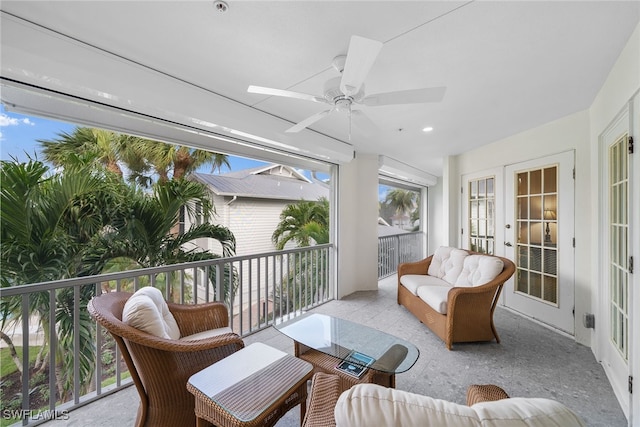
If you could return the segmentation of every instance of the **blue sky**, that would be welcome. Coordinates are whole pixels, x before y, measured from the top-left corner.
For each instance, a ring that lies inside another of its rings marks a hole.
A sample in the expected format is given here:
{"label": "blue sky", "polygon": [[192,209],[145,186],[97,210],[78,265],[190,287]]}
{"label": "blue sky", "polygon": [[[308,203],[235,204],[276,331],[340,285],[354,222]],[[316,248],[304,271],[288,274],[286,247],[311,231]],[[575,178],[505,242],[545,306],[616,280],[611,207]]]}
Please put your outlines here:
{"label": "blue sky", "polygon": [[[76,126],[73,124],[19,114],[6,111],[3,105],[0,105],[0,160],[11,160],[15,158],[19,161],[27,161],[29,157],[43,160],[37,140],[42,139],[55,139],[60,132],[71,133]],[[235,171],[267,164],[263,162],[230,155],[231,170]],[[207,173],[211,172],[210,166],[202,168],[202,172]],[[224,168],[221,173],[230,171]]]}

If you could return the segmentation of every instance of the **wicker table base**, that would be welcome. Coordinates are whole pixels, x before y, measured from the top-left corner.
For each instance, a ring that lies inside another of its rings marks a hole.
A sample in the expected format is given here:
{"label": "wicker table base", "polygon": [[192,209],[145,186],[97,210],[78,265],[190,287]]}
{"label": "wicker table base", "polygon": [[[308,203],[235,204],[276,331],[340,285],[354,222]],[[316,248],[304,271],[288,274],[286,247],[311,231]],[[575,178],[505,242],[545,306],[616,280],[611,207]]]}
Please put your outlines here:
{"label": "wicker table base", "polygon": [[307,381],[312,377],[313,371],[312,366],[306,362],[261,343],[255,343],[227,357],[192,376],[186,387],[195,397],[195,411],[198,427],[214,425],[223,427],[250,426],[273,426],[287,411],[300,404],[303,415],[306,407],[307,389]]}
{"label": "wicker table base", "polygon": [[313,364],[313,373],[320,372],[324,372],[330,374],[337,375],[340,379],[340,391],[344,391],[350,389],[353,385],[363,383],[372,383],[381,385],[387,387],[395,388],[395,375],[378,371],[373,369],[368,369],[361,377],[357,378],[335,369],[338,363],[340,363],[341,359],[304,346],[296,342],[295,344],[296,354],[299,358]]}

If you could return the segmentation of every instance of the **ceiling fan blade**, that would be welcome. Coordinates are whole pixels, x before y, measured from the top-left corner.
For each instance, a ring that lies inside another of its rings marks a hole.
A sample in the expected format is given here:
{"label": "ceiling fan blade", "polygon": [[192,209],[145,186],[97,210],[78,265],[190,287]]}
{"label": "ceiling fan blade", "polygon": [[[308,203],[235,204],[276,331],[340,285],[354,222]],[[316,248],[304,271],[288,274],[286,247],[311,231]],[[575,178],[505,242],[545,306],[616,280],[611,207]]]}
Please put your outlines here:
{"label": "ceiling fan blade", "polygon": [[250,93],[255,93],[276,96],[292,98],[305,100],[322,103],[328,104],[329,103],[325,98],[308,94],[297,92],[272,88],[250,85],[247,90]]}
{"label": "ceiling fan blade", "polygon": [[383,45],[381,42],[357,36],[352,36],[350,42],[340,85],[340,90],[346,95],[355,95],[360,89]]}
{"label": "ceiling fan blade", "polygon": [[323,118],[335,109],[331,109],[325,110],[315,114],[307,118],[288,129],[284,132],[290,133],[294,133],[298,132],[316,122]]}
{"label": "ceiling fan blade", "polygon": [[380,130],[376,123],[373,122],[363,111],[359,110],[352,110],[352,115],[354,119],[354,125],[360,129],[369,133],[375,130]]}
{"label": "ceiling fan blade", "polygon": [[371,106],[422,103],[440,102],[443,98],[447,87],[434,87],[432,88],[428,88],[400,91],[374,94],[364,97],[359,103],[364,105]]}

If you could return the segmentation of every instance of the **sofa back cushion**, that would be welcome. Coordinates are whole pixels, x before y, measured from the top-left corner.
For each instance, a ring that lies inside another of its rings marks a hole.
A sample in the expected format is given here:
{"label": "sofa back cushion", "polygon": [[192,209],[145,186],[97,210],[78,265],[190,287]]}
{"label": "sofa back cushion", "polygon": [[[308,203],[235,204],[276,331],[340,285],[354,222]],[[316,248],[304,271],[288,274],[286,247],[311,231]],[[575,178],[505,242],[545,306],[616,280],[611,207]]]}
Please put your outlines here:
{"label": "sofa back cushion", "polygon": [[122,318],[123,322],[135,328],[155,336],[167,339],[172,339],[176,340],[180,338],[180,330],[160,290],[150,286],[139,289],[126,301],[123,311]]}
{"label": "sofa back cushion", "polygon": [[504,427],[509,426],[537,427],[548,426],[577,427],[583,426],[582,422],[573,412],[557,401],[539,398],[516,398],[476,404],[470,407],[426,396],[372,384],[358,384],[341,394],[335,407],[334,414],[337,427],[406,426]]}
{"label": "sofa back cushion", "polygon": [[475,411],[469,407],[438,399],[372,384],[359,384],[342,393],[339,398],[334,410],[334,414],[337,427],[360,427],[383,426],[387,427],[396,426],[400,427],[409,426],[438,426],[479,427]]}
{"label": "sofa back cushion", "polygon": [[463,269],[464,259],[469,255],[466,251],[461,249],[450,247],[441,246],[435,251],[428,269],[428,274],[440,278],[453,285]]}
{"label": "sofa back cushion", "polygon": [[462,287],[470,287],[482,285],[489,282],[501,273],[504,267],[503,261],[497,257],[486,255],[474,255],[468,255],[464,260],[462,269],[459,275],[454,282],[455,286]]}

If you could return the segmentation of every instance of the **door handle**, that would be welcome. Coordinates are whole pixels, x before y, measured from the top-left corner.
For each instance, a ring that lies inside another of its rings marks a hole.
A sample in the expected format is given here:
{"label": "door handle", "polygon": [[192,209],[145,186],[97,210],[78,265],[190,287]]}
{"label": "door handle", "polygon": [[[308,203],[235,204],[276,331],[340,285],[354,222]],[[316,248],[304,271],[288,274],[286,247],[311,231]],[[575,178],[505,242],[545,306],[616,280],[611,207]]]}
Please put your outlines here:
{"label": "door handle", "polygon": [[510,247],[512,247],[512,244],[509,242],[504,242],[504,245]]}

